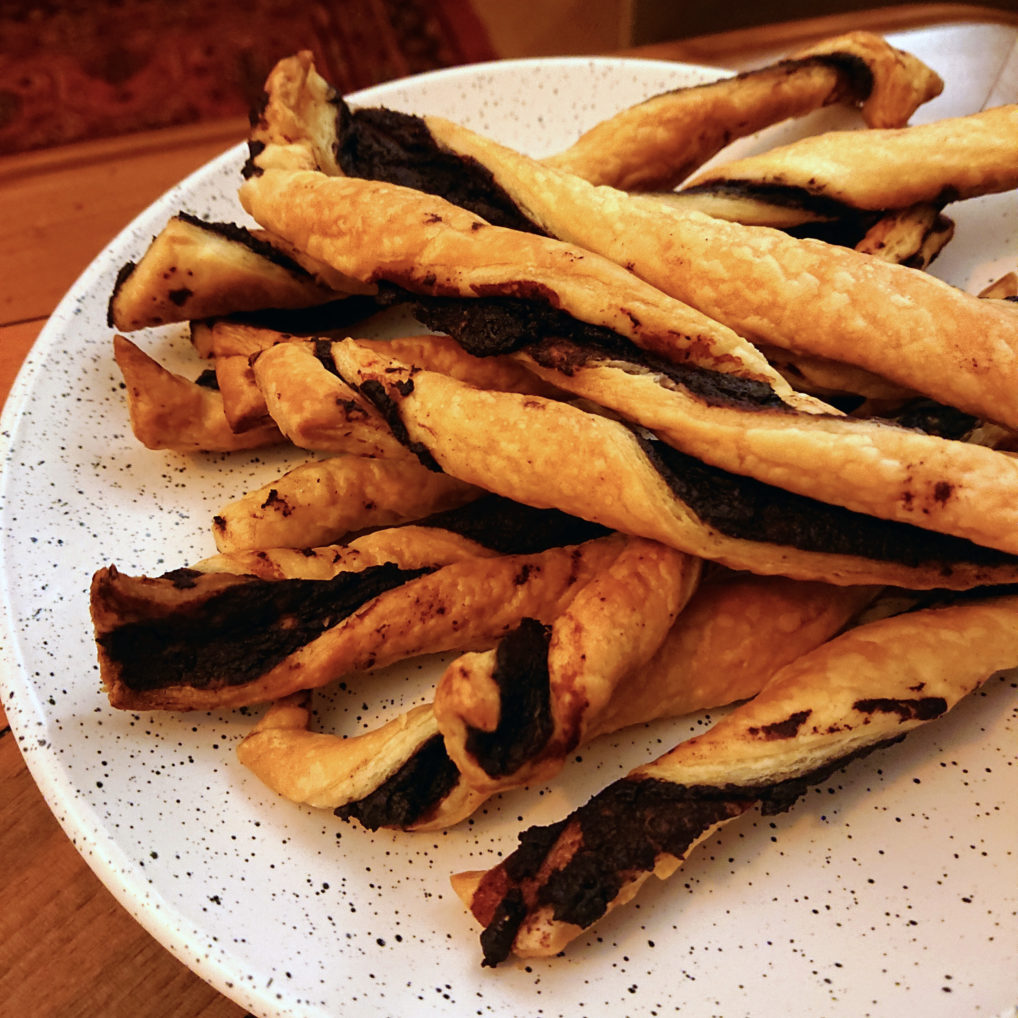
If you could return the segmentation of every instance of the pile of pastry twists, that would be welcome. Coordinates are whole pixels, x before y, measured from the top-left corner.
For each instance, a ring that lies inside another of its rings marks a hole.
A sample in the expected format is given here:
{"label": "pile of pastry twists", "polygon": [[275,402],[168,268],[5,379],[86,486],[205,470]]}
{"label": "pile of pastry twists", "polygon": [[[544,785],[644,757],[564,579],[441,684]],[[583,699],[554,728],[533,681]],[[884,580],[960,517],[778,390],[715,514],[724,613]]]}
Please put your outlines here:
{"label": "pile of pastry twists", "polygon": [[[91,604],[103,685],[115,708],[184,711],[269,704],[239,748],[240,761],[280,795],[374,829],[428,830],[456,824],[503,790],[553,780],[582,743],[628,726],[732,704],[717,724],[614,783],[557,824],[524,832],[519,849],[487,872],[455,875],[455,888],[481,926],[484,963],[555,953],[654,875],[667,878],[705,836],[752,809],[787,810],[811,782],[941,716],[994,672],[1018,663],[1018,460],[1018,321],[1013,276],[975,296],[941,283],[925,270],[952,237],[949,203],[1018,187],[1018,105],[913,128],[908,119],[943,87],[935,72],[875,35],[851,32],[749,73],[667,93],[621,112],[541,161],[445,120],[348,106],[302,52],[277,64],[255,116],[239,196],[257,229],[178,214],[117,280],[108,310],[134,434],[149,449],[232,451],[286,443],[310,456],[279,478],[224,505],[209,523],[218,554],[153,578],[104,567],[93,578]],[[313,692],[347,675],[439,650],[452,655],[428,701],[356,736],[311,730]],[[863,129],[825,134],[735,162],[723,159],[730,140],[833,103],[860,110]],[[171,372],[122,333],[186,321],[202,370],[195,381]]]}

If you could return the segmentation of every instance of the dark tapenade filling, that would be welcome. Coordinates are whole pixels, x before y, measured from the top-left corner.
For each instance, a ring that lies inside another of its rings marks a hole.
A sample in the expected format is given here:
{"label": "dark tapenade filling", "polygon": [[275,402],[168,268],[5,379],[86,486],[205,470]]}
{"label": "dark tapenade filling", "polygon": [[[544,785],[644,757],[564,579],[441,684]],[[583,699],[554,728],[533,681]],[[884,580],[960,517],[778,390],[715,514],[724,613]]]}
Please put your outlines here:
{"label": "dark tapenade filling", "polygon": [[554,727],[551,710],[548,662],[551,628],[532,618],[524,618],[519,625],[502,639],[497,647],[492,678],[500,692],[500,712],[497,727],[490,732],[468,727],[465,745],[469,753],[489,776],[500,777],[511,774],[540,751],[547,744]]}
{"label": "dark tapenade filling", "polygon": [[[426,445],[420,442],[411,440],[407,429],[400,414],[398,403],[391,397],[383,384],[375,379],[369,379],[359,385],[353,387],[378,410],[384,419],[395,439],[415,455],[423,466],[436,473],[443,472],[440,465]],[[413,390],[413,380],[409,380],[404,383],[399,383],[401,395],[409,395]]]}
{"label": "dark tapenade filling", "polygon": [[[330,580],[250,580],[224,589],[205,598],[198,597],[167,615],[163,606],[153,604],[150,617],[126,623],[98,638],[111,660],[120,667],[121,679],[131,690],[142,691],[179,686],[209,689],[240,685],[252,681],[344,619],[373,598],[426,574],[428,569],[402,570],[391,563],[356,572],[342,573]],[[178,578],[167,577],[165,583],[183,590]]]}
{"label": "dark tapenade filling", "polygon": [[952,564],[1005,565],[1018,563],[1016,556],[972,543],[964,539],[851,511],[707,465],[657,440],[639,438],[647,456],[675,494],[704,522],[730,537],[766,542],[813,552],[857,556],[915,567],[936,562],[948,573]]}
{"label": "dark tapenade filling", "polygon": [[480,357],[506,354],[523,348],[539,363],[567,374],[593,359],[616,359],[638,364],[665,375],[707,403],[751,409],[788,409],[786,405],[767,383],[690,364],[670,361],[644,350],[610,328],[582,322],[566,312],[539,301],[509,296],[463,297],[421,297],[387,284],[383,300],[405,302],[413,316],[428,328],[451,335],[468,353]]}
{"label": "dark tapenade filling", "polygon": [[186,212],[177,212],[177,218],[190,225],[239,245],[280,267],[296,277],[308,280],[312,279],[311,273],[292,258],[271,244],[254,235],[246,227],[230,222],[208,221]]}
{"label": "dark tapenade filling", "polygon": [[472,212],[491,224],[525,232],[543,234],[542,230],[521,212],[509,195],[498,185],[490,171],[477,161],[440,147],[420,117],[377,107],[351,109],[340,101],[337,114],[338,162],[345,175],[397,184],[436,195]]}
{"label": "dark tapenade filling", "polygon": [[953,407],[938,403],[932,400],[922,398],[907,402],[890,420],[897,425],[952,440],[962,440],[979,425],[979,419]]}
{"label": "dark tapenade filling", "polygon": [[455,787],[459,779],[459,770],[447,754],[442,736],[438,733],[425,742],[403,765],[399,770],[363,799],[340,806],[334,810],[336,816],[345,820],[356,819],[367,829],[407,827],[426,817]]}
{"label": "dark tapenade filling", "polygon": [[681,193],[688,195],[712,195],[742,201],[758,201],[766,205],[784,209],[800,210],[821,220],[836,221],[852,216],[870,215],[817,191],[811,191],[803,186],[735,178],[725,178],[683,188]]}
{"label": "dark tapenade filling", "polygon": [[485,965],[494,966],[507,958],[526,913],[519,885],[535,878],[567,826],[579,828],[579,845],[565,864],[553,870],[537,889],[535,907],[552,906],[554,919],[586,928],[602,917],[627,881],[637,874],[651,871],[662,854],[683,858],[701,835],[716,824],[734,818],[758,803],[763,816],[786,811],[806,790],[861,756],[901,740],[898,736],[845,756],[801,777],[759,786],[687,786],[654,778],[622,778],[606,788],[566,819],[548,827],[533,827],[519,834],[520,847],[502,863],[511,884],[481,937]]}
{"label": "dark tapenade filling", "polygon": [[540,509],[528,506],[498,495],[486,495],[463,506],[435,514],[419,521],[418,525],[450,530],[501,554],[532,554],[561,546],[577,544],[603,536],[610,532],[607,527],[581,519],[556,509]]}
{"label": "dark tapenade filling", "polygon": [[216,391],[219,391],[219,385],[218,376],[215,370],[210,368],[202,371],[195,380],[196,384],[201,387]]}
{"label": "dark tapenade filling", "polygon": [[224,320],[251,325],[297,336],[311,336],[325,332],[344,330],[349,326],[367,319],[379,310],[379,304],[373,296],[365,294],[354,294],[318,305],[301,308],[264,309],[224,316]]}
{"label": "dark tapenade filling", "polygon": [[569,339],[548,335],[525,349],[538,365],[563,373],[567,377],[578,369],[609,362],[626,370],[648,371],[662,376],[684,389],[707,405],[752,411],[761,410],[794,412],[767,383],[728,373],[714,371],[686,362],[674,362],[644,350],[607,329],[608,337],[615,337],[606,344],[588,340],[583,346]]}

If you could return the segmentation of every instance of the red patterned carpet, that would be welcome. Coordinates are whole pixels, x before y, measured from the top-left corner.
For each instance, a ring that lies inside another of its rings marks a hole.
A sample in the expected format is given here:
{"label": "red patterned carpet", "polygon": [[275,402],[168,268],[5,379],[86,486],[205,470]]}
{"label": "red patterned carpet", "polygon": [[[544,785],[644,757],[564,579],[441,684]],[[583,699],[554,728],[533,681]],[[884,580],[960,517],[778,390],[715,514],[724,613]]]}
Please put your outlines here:
{"label": "red patterned carpet", "polygon": [[0,0],[0,155],[87,139],[246,113],[259,94],[268,71],[279,58],[300,49],[312,49],[322,74],[343,92],[419,72],[496,57],[483,25],[465,0],[98,0]]}

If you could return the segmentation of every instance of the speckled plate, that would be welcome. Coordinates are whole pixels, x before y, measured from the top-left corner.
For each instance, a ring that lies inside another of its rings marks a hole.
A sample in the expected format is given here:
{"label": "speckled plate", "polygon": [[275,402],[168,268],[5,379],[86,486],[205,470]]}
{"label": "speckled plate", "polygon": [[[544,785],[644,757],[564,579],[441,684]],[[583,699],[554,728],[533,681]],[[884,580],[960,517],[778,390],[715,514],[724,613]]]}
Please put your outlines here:
{"label": "speckled plate", "polygon": [[[554,786],[520,791],[495,800],[475,819],[441,835],[374,834],[275,798],[238,764],[233,751],[258,711],[186,716],[116,713],[100,693],[86,607],[91,572],[112,561],[128,572],[160,572],[211,553],[210,518],[222,503],[282,472],[291,454],[189,457],[145,451],[130,434],[104,313],[114,275],[178,209],[215,218],[240,218],[233,196],[242,152],[228,152],[174,189],[120,235],[63,300],[26,363],[3,417],[5,471],[1,500],[4,705],[33,775],[77,849],[140,923],[202,977],[258,1016],[461,1015],[739,1015],[860,1016],[909,1012],[933,1016],[994,1014],[1015,1003],[1016,866],[1013,798],[1017,693],[1012,679],[995,679],[946,718],[914,734],[903,745],[855,763],[781,817],[731,824],[667,883],[655,882],[558,958],[482,970],[476,929],[448,885],[451,872],[488,866],[513,846],[522,823],[552,822],[611,780],[701,728],[707,716],[642,728],[591,746]],[[653,62],[568,59],[499,63],[434,74],[361,93],[359,101],[447,115],[538,155],[563,147],[593,121],[648,94],[710,77],[706,70]],[[351,678],[319,700],[324,723],[354,733],[427,696],[438,663],[427,661]],[[1011,200],[992,199],[966,208],[955,244],[940,265],[962,286],[981,286],[1016,250]],[[168,365],[191,363],[182,328],[143,333],[138,340]]]}

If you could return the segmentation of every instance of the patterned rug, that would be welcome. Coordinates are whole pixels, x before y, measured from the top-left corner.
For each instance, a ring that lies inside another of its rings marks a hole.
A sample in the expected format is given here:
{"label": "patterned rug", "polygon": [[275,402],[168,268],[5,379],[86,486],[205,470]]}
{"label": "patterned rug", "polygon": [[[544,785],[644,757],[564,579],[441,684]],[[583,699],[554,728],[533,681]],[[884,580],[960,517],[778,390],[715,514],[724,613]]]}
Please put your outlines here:
{"label": "patterned rug", "polygon": [[322,74],[343,92],[424,71],[496,58],[484,27],[466,0],[150,0],[0,0],[0,155],[133,131],[246,114],[260,93],[268,71],[278,59],[300,49],[311,49]]}

